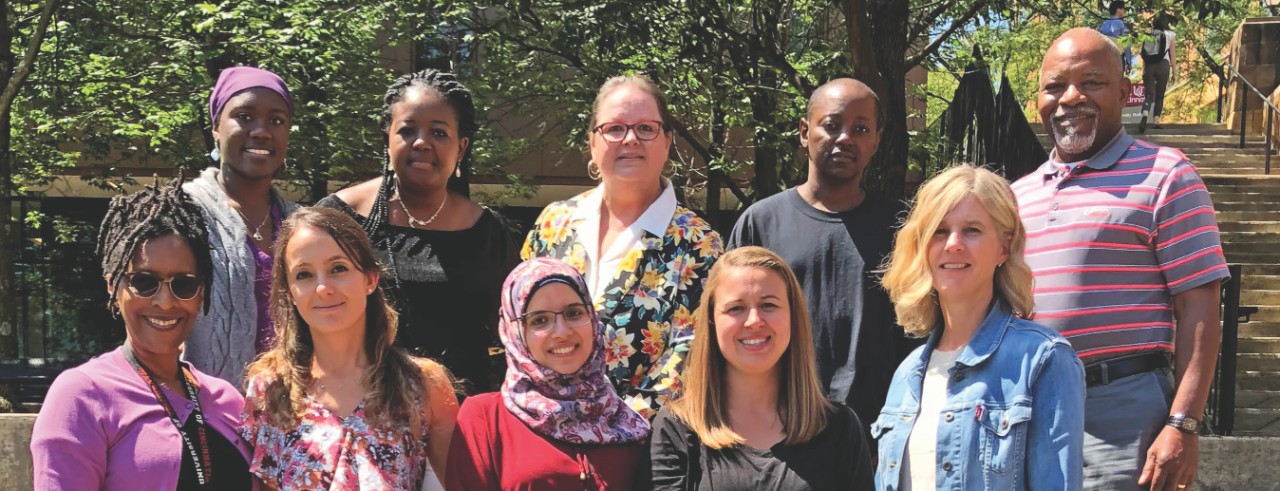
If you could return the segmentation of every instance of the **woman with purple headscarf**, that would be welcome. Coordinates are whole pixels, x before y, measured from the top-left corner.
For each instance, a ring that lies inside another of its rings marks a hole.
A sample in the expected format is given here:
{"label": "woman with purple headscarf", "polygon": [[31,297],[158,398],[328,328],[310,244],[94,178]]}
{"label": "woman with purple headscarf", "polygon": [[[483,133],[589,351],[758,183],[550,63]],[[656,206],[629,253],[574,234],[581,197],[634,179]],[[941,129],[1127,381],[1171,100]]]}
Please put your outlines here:
{"label": "woman with purple headscarf", "polygon": [[646,451],[643,444],[649,433],[648,421],[623,403],[604,373],[604,328],[596,315],[584,281],[576,269],[556,259],[538,258],[521,263],[507,278],[502,291],[499,332],[507,354],[507,376],[499,392],[468,397],[460,410],[448,457],[447,488],[451,490],[551,490],[570,489],[629,490]]}
{"label": "woman with purple headscarf", "polygon": [[281,221],[298,208],[273,189],[272,181],[284,167],[294,109],[293,100],[283,80],[276,74],[260,68],[239,66],[222,70],[210,96],[209,111],[215,148],[210,154],[213,164],[183,188],[200,206],[208,227],[214,270],[208,314],[200,317],[185,346],[184,358],[204,372],[242,387],[245,366],[271,346],[274,333],[267,310],[270,289],[272,244]]}

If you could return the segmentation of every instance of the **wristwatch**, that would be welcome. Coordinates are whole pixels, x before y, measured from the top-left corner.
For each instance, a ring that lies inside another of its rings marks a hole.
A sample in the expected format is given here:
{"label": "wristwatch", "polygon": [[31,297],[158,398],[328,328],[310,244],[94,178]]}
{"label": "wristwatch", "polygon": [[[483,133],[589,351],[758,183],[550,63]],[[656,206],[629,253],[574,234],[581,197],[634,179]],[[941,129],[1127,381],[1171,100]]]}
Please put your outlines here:
{"label": "wristwatch", "polygon": [[1167,419],[1166,424],[1167,426],[1171,426],[1184,433],[1191,434],[1197,434],[1200,424],[1198,420],[1181,413],[1174,413]]}

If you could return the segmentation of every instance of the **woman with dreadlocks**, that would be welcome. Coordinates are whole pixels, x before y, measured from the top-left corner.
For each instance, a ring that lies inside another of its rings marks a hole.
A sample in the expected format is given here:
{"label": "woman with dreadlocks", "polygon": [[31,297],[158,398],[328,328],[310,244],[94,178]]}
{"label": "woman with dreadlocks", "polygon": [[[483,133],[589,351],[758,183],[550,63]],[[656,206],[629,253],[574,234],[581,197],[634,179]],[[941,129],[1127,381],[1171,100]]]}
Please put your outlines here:
{"label": "woman with dreadlocks", "polygon": [[200,209],[180,187],[181,176],[165,186],[153,185],[134,195],[113,197],[101,227],[98,246],[109,296],[108,308],[124,321],[127,336],[123,346],[62,373],[51,386],[34,426],[31,444],[35,490],[199,490],[249,489],[255,485],[248,471],[248,449],[236,435],[244,400],[236,388],[223,380],[204,373],[179,359],[180,348],[192,331],[198,313],[208,308],[211,266],[208,237]]}
{"label": "woman with dreadlocks", "polygon": [[440,489],[431,469],[443,472],[458,405],[448,373],[439,363],[410,356],[391,344],[396,335],[396,316],[379,285],[381,270],[365,232],[353,219],[337,210],[314,207],[301,210],[283,222],[274,257],[272,311],[279,337],[274,347],[249,366],[243,434],[253,449],[251,471],[273,490],[407,490]]}
{"label": "woman with dreadlocks", "polygon": [[340,191],[316,204],[341,210],[360,222],[388,270],[383,280],[401,317],[398,344],[416,355],[437,359],[463,381],[468,393],[490,392],[487,349],[496,333],[499,292],[503,281],[517,262],[515,241],[496,214],[466,198],[467,152],[478,125],[470,92],[451,74],[429,69],[399,77],[385,93],[382,124],[387,136],[387,160],[382,176]]}
{"label": "woman with dreadlocks", "polygon": [[296,209],[296,205],[283,198],[272,186],[272,180],[284,166],[293,111],[293,101],[282,79],[274,73],[254,67],[234,67],[222,71],[210,97],[209,113],[216,147],[211,156],[216,163],[183,187],[200,207],[208,227],[213,268],[206,315],[200,317],[184,352],[184,359],[206,372],[241,387],[245,365],[270,347],[274,333],[267,310],[271,273],[271,246],[281,221]]}

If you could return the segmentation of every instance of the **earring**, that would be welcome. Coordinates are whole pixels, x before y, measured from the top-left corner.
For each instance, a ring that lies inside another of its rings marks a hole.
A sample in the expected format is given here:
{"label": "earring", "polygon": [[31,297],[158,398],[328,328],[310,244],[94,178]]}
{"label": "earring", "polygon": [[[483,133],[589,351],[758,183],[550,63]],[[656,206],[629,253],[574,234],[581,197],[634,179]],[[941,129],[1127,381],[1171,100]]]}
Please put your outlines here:
{"label": "earring", "polygon": [[462,172],[461,161],[459,161],[455,166],[455,176],[459,178],[463,177],[462,176]]}
{"label": "earring", "polygon": [[587,169],[590,178],[597,181],[601,181],[601,175],[600,170],[598,165],[593,162],[589,162]]}
{"label": "earring", "polygon": [[209,156],[212,161],[216,162],[220,162],[220,156],[218,146],[216,142],[214,148],[209,152]]}

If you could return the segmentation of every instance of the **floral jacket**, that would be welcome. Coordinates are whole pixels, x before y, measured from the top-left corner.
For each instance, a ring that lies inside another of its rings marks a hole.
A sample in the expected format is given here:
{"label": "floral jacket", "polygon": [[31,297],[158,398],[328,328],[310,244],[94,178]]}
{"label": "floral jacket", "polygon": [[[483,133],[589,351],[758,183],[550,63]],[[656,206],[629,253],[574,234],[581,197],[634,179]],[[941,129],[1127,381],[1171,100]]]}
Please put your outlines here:
{"label": "floral jacket", "polygon": [[[680,374],[693,337],[693,314],[701,298],[704,282],[714,261],[723,251],[722,238],[705,221],[686,208],[678,206],[662,238],[645,231],[641,245],[630,250],[618,271],[614,272],[607,288],[595,298],[595,306],[606,329],[606,370],[619,394],[634,409],[651,420],[660,407],[680,392]],[[574,220],[574,212],[585,194],[549,205],[538,218],[524,245],[522,259],[545,256],[559,258],[581,271],[586,269],[588,255],[577,234],[580,219]]]}

